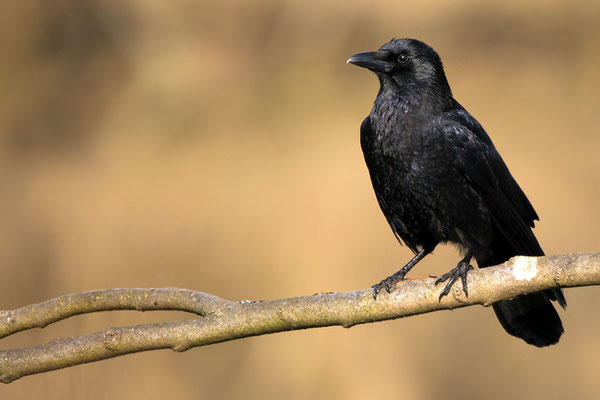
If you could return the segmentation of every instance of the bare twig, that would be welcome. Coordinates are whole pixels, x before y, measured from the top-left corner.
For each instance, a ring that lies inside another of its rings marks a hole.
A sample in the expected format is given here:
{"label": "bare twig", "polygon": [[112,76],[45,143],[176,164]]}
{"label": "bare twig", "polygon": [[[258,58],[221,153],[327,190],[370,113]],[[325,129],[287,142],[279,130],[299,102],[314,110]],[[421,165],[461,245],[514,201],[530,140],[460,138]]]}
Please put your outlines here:
{"label": "bare twig", "polygon": [[183,351],[192,347],[269,333],[335,325],[349,327],[358,324],[392,319],[444,309],[449,309],[478,304],[488,306],[494,302],[553,287],[574,287],[600,284],[600,253],[550,256],[537,258],[517,257],[499,266],[475,271],[469,275],[469,299],[465,298],[458,284],[448,297],[438,302],[439,288],[434,285],[434,279],[403,281],[390,295],[381,294],[375,302],[371,290],[325,294],[260,302],[232,302],[204,293],[175,288],[149,289],[110,289],[70,295],[14,310],[0,312],[0,338],[22,330],[46,325],[82,313],[112,310],[178,310],[192,312],[202,317],[188,320],[114,328],[81,337],[54,340],[46,344],[22,349],[0,351],[0,382],[8,383],[24,376],[142,351],[169,348],[176,351]]}
{"label": "bare twig", "polygon": [[203,316],[212,313],[217,313],[224,307],[233,303],[215,296],[200,292],[177,288],[130,288],[124,289],[113,289],[99,290],[67,295],[36,304],[9,311],[0,311],[0,339],[20,331],[35,328],[42,328],[52,323],[77,315],[101,311],[126,310],[148,311],[153,310],[174,310],[191,312]]}

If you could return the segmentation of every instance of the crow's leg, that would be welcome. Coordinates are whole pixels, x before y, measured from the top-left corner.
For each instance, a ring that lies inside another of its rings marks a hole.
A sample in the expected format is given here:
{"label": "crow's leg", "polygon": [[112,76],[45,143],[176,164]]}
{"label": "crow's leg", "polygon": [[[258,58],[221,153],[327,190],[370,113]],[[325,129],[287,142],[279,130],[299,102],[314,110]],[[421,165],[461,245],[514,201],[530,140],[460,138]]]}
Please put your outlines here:
{"label": "crow's leg", "polygon": [[468,271],[474,269],[470,264],[472,256],[468,255],[460,261],[455,268],[446,273],[441,276],[435,281],[435,285],[442,282],[449,280],[439,297],[440,302],[442,297],[448,295],[453,285],[460,276],[464,293],[468,299],[467,275]]}
{"label": "crow's leg", "polygon": [[403,267],[398,271],[394,274],[390,276],[378,283],[372,286],[374,299],[376,300],[379,293],[384,287],[389,294],[393,288],[391,287],[398,282],[404,280],[407,273],[421,260],[432,251],[427,249],[422,249]]}

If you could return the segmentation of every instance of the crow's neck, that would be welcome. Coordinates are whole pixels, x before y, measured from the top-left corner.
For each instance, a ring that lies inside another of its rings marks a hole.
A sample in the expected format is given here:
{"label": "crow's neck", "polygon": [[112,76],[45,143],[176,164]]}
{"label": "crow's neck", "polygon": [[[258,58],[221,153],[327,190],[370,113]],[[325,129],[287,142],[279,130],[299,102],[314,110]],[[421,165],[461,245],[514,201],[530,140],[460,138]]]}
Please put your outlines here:
{"label": "crow's neck", "polygon": [[390,133],[397,132],[398,128],[402,126],[410,126],[414,128],[431,120],[432,116],[440,115],[452,105],[452,95],[449,89],[440,91],[435,91],[425,87],[390,87],[383,81],[381,87],[374,104],[371,114],[373,120],[378,122],[377,129],[381,135],[386,131]]}

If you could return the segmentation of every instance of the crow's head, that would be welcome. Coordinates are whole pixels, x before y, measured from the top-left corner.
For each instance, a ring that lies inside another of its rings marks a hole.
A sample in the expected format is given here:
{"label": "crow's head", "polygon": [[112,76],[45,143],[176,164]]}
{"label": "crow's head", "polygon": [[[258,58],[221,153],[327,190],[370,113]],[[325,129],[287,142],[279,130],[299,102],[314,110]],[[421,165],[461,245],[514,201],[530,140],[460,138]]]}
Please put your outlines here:
{"label": "crow's head", "polygon": [[349,58],[346,62],[371,70],[377,74],[384,88],[407,90],[424,89],[437,92],[438,95],[451,95],[440,57],[430,46],[418,40],[405,38],[407,39],[393,39],[384,45],[377,51],[358,53]]}

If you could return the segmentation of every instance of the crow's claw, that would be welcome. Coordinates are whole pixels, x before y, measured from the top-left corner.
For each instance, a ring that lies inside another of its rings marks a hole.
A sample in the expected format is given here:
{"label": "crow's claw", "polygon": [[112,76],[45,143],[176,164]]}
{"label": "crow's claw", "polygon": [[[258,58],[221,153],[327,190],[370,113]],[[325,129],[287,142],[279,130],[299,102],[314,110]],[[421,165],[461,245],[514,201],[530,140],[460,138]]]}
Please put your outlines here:
{"label": "crow's claw", "polygon": [[390,294],[393,289],[394,285],[398,282],[403,281],[405,277],[405,273],[402,271],[398,271],[398,272],[390,276],[378,283],[372,286],[374,299],[377,300],[377,297],[381,290],[385,288],[386,292]]}
{"label": "crow's claw", "polygon": [[439,298],[439,302],[444,296],[448,295],[453,285],[459,277],[461,278],[462,288],[464,292],[466,297],[468,298],[467,276],[469,270],[475,269],[469,264],[469,259],[463,259],[458,263],[457,267],[442,275],[435,281],[435,285],[436,285],[449,279],[449,281],[441,292]]}

